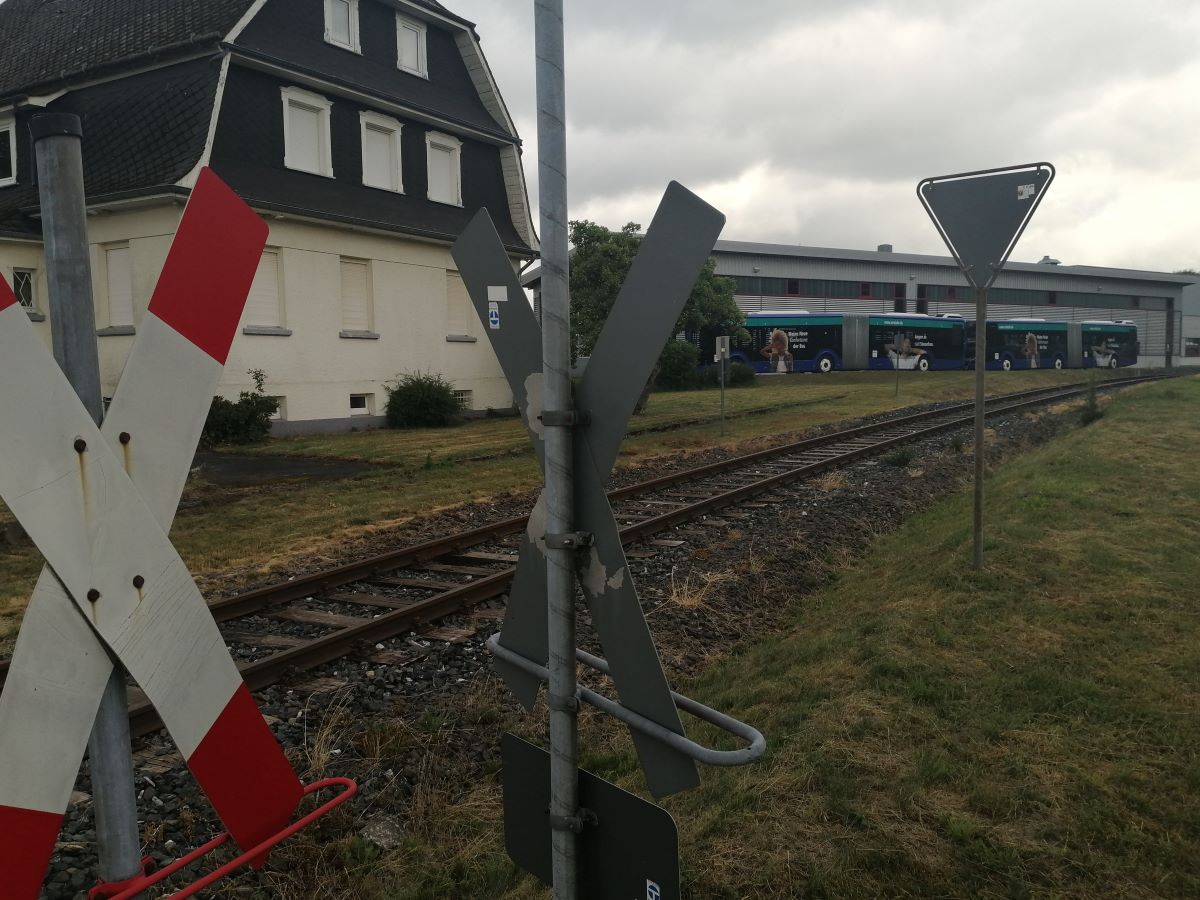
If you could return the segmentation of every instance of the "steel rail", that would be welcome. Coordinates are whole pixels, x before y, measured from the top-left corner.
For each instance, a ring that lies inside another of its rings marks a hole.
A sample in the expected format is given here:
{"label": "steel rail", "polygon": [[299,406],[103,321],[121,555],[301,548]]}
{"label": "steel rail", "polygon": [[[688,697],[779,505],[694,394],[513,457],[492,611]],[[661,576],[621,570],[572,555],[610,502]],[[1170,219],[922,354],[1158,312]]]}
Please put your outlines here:
{"label": "steel rail", "polygon": [[[786,456],[806,452],[951,415],[947,421],[848,451],[703,498],[670,511],[623,527],[620,534],[627,544],[786,483],[838,467],[904,442],[962,426],[969,420],[954,413],[974,407],[970,401],[829,433],[655,478],[609,492],[610,501],[622,500]],[[253,691],[278,681],[287,669],[306,670],[341,657],[359,641],[385,639],[471,604],[503,595],[512,576],[511,568],[459,586],[352,627],[332,632],[300,646],[267,656],[242,668],[243,676]],[[209,603],[215,619],[223,622],[459,552],[524,528],[528,517],[517,516],[278,584],[269,585]],[[988,415],[1076,396],[1087,391],[1089,385],[1078,383],[1063,387],[1043,388],[988,398],[989,405],[1008,404],[990,409]],[[133,703],[129,710],[138,735],[159,727],[146,703]],[[1111,379],[1094,386],[1099,390],[1149,382],[1173,376],[1157,375],[1123,379]],[[7,672],[9,660],[0,660],[0,687]]]}
{"label": "steel rail", "polygon": [[[477,603],[503,595],[510,583],[516,568],[510,567],[483,577],[350,627],[340,629],[242,666],[241,672],[251,690],[258,690],[276,683],[291,672],[313,668],[351,653],[357,644],[382,641]],[[871,436],[869,432],[890,432],[901,426],[904,433],[886,437],[818,461],[797,466],[623,527],[620,533],[624,544],[637,542],[673,526],[768,491],[780,485],[805,478],[881,452],[894,446],[963,427],[971,422],[971,416],[953,414],[974,405],[967,403],[830,434],[842,443]],[[988,409],[988,415],[998,415],[1086,393],[1088,386],[1076,386],[1069,389],[1039,390],[995,399],[1007,402]],[[151,705],[143,701],[130,706],[131,728],[138,735],[157,729],[160,723]],[[484,527],[449,538],[418,545],[408,550],[429,559],[434,547],[441,544],[461,544],[462,538],[488,530]],[[513,531],[524,525],[525,518],[513,518],[499,524]],[[1121,379],[1120,387],[1154,379]],[[814,438],[789,446],[811,449]],[[387,570],[376,559],[376,567],[367,578]],[[739,459],[759,459],[760,452]],[[913,421],[928,423],[912,429]],[[829,441],[820,441],[816,446],[828,446]],[[928,422],[939,417],[945,421]],[[1025,398],[1013,402],[1013,396]],[[311,596],[311,590],[300,596]]]}

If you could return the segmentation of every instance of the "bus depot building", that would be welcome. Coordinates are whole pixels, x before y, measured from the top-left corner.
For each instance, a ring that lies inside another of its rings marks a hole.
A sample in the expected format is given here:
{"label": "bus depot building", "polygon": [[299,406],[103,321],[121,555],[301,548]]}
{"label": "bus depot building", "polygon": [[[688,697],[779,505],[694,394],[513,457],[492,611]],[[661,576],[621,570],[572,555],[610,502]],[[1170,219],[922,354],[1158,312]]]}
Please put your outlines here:
{"label": "bus depot building", "polygon": [[[975,319],[975,293],[951,257],[897,253],[887,243],[872,251],[782,245],[723,240],[715,245],[716,273],[734,279],[736,300],[743,312],[874,313],[912,313]],[[1055,322],[1121,321],[1136,324],[1140,346],[1140,365],[1150,367],[1170,366],[1191,361],[1182,357],[1184,291],[1198,279],[1192,275],[1061,264],[1047,257],[1038,263],[1009,262],[989,292],[988,319],[1042,319]]]}

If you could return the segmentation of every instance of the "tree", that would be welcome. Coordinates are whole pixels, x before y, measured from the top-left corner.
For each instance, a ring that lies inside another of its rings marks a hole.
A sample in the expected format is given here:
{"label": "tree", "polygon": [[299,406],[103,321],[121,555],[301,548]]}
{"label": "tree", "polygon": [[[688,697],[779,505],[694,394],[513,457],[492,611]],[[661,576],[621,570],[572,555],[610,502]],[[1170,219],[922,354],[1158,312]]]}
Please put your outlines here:
{"label": "tree", "polygon": [[[630,223],[615,232],[589,221],[572,221],[568,232],[575,249],[570,264],[571,319],[574,350],[579,355],[589,355],[597,340],[617,295],[636,256],[641,238],[641,225]],[[715,275],[715,260],[710,256],[697,279],[673,331],[699,332],[707,335],[732,334],[744,323],[744,317],[733,298],[733,280]]]}

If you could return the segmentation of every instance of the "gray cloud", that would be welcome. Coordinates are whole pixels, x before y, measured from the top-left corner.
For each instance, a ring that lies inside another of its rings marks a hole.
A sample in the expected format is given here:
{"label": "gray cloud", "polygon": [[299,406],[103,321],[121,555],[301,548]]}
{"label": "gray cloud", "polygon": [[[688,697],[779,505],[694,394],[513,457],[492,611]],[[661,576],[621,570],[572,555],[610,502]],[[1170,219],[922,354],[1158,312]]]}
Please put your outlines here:
{"label": "gray cloud", "polygon": [[[566,0],[571,215],[617,226],[630,219],[646,223],[667,180],[678,179],[726,209],[726,238],[862,247],[890,240],[900,249],[937,252],[942,248],[914,197],[915,183],[924,176],[1048,158],[1060,169],[1058,179],[1014,256],[1036,259],[1045,251],[1069,262],[1171,269],[1200,263],[1200,251],[1179,211],[1200,206],[1200,131],[1191,101],[1200,91],[1200,11],[1188,0],[1002,0],[919,0],[726,3],[715,0],[610,0],[600,3]],[[452,9],[476,22],[490,63],[526,142],[526,170],[536,197],[532,1],[446,0]]]}

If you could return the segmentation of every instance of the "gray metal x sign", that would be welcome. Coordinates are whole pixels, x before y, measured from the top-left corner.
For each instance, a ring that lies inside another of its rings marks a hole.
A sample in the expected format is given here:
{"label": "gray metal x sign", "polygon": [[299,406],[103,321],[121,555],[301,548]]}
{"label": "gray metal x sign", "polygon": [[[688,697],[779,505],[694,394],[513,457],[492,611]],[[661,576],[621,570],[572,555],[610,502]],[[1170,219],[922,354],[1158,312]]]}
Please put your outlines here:
{"label": "gray metal x sign", "polygon": [[[593,535],[593,545],[579,557],[578,575],[622,705],[678,734],[684,733],[625,558],[619,532],[604,490],[637,399],[723,226],[725,216],[673,181],[667,190],[593,352],[584,377],[576,389],[576,407],[589,417],[589,424],[574,434],[577,528]],[[541,333],[488,213],[481,209],[454,246],[453,255],[514,394],[540,462],[543,456]],[[545,569],[544,494],[531,514],[510,596],[500,642],[507,648],[541,664],[548,660]],[[635,731],[633,737],[651,792],[660,797],[696,786],[700,781],[692,758]],[[527,708],[532,707],[540,683],[527,674],[496,661],[509,686]]]}

